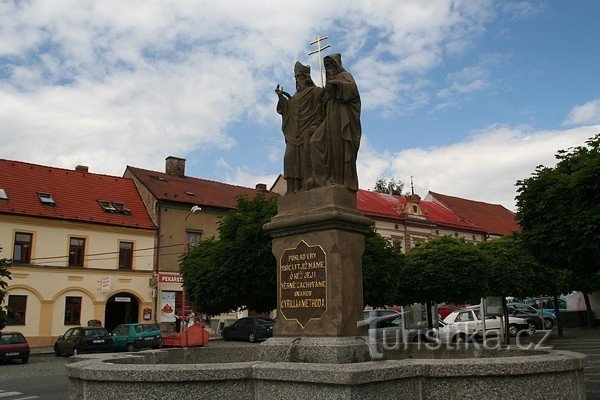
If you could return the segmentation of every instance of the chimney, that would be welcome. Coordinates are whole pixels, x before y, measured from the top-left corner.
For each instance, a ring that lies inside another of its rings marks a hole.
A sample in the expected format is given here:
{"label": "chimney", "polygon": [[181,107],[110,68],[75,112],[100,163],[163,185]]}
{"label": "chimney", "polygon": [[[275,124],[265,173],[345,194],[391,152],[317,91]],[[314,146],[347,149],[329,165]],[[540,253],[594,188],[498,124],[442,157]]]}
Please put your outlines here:
{"label": "chimney", "polygon": [[87,173],[89,168],[87,167],[89,166],[82,165],[78,165],[75,167],[75,171]]}
{"label": "chimney", "polygon": [[267,189],[267,185],[263,183],[258,183],[255,185],[255,189],[257,190],[266,191]]}
{"label": "chimney", "polygon": [[170,156],[166,158],[165,172],[170,175],[181,176],[181,177],[185,176],[185,165],[186,159]]}

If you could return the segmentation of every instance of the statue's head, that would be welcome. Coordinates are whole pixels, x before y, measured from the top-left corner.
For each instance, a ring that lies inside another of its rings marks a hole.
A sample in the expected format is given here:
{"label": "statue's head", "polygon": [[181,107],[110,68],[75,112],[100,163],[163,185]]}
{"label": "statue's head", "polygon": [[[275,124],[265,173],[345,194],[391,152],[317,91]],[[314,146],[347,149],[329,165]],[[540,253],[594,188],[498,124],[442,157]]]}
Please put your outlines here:
{"label": "statue's head", "polygon": [[335,53],[324,57],[324,64],[327,75],[331,76],[336,74],[342,71],[343,69],[341,58],[341,54]]}
{"label": "statue's head", "polygon": [[300,90],[310,86],[316,86],[312,80],[310,72],[311,71],[310,66],[301,64],[300,62],[296,62],[294,67],[294,71],[296,80],[296,91]]}

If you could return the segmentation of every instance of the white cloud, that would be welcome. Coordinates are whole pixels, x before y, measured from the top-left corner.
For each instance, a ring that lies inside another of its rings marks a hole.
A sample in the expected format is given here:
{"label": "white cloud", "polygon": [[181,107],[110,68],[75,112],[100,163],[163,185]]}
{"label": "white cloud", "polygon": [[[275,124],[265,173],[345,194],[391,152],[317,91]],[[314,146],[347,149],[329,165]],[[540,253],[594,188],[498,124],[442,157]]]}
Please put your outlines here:
{"label": "white cloud", "polygon": [[563,125],[568,126],[573,126],[587,124],[600,124],[600,99],[596,99],[588,102],[582,105],[577,105],[572,109],[563,123]]}
{"label": "white cloud", "polygon": [[267,185],[267,189],[269,189],[275,181],[280,174],[257,174],[247,169],[238,167],[236,169],[235,175],[227,180],[227,182],[233,184],[248,187],[254,188],[258,183],[263,183]]}
{"label": "white cloud", "polygon": [[410,110],[428,104],[426,72],[440,64],[446,55],[467,48],[493,16],[493,3],[443,0],[433,2],[384,0],[373,3],[354,0],[339,3],[308,0],[287,2],[273,1],[247,2],[223,1],[119,1],[34,0],[27,2],[0,2],[0,138],[0,157],[71,167],[78,163],[88,164],[93,171],[120,174],[127,163],[159,169],[165,154],[185,155],[198,148],[209,147],[227,150],[235,141],[235,133],[229,133],[228,127],[243,120],[272,121],[273,87],[278,82],[289,86],[293,80],[292,67],[296,59],[306,62],[307,42],[318,33],[329,33],[334,51],[343,53],[345,66],[359,79],[364,107],[390,112]]}
{"label": "white cloud", "polygon": [[[387,162],[391,162],[391,176],[399,178],[406,184],[411,181],[409,176],[413,175],[416,191],[424,197],[428,190],[470,199],[501,204],[510,209],[515,209],[516,181],[529,177],[537,165],[553,166],[556,162],[554,156],[558,150],[581,145],[600,130],[600,126],[588,126],[559,131],[535,131],[526,126],[511,127],[500,125],[494,125],[477,132],[464,141],[441,147],[407,149],[391,155],[387,152],[378,155],[372,151],[367,151],[367,160],[377,160],[381,168]],[[374,173],[361,175],[361,188],[372,188],[376,178]],[[368,170],[370,165],[366,163],[359,166],[359,171]],[[358,160],[364,163],[362,153]]]}

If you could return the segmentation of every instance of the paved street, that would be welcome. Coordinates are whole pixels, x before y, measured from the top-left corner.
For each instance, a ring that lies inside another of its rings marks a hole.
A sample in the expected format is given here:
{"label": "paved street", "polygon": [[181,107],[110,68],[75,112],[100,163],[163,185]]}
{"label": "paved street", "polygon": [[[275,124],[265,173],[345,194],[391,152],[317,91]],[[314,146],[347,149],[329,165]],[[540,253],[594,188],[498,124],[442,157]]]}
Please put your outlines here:
{"label": "paved street", "polygon": [[0,400],[22,400],[29,399],[52,400],[63,400],[67,398],[68,392],[68,380],[64,371],[64,367],[67,362],[67,358],[57,358],[52,355],[34,355],[30,357],[28,364],[24,365],[17,361],[0,364]]}

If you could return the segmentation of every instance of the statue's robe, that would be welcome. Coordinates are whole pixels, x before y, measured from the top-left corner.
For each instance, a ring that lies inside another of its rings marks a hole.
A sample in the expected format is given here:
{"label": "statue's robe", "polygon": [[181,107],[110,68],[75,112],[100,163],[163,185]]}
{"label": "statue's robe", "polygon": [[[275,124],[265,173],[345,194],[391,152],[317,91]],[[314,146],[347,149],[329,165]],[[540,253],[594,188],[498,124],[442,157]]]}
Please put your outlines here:
{"label": "statue's robe", "polygon": [[311,159],[313,172],[312,178],[314,186],[319,187],[334,184],[341,184],[354,191],[358,190],[358,179],[356,167],[356,161],[361,139],[361,125],[360,120],[361,102],[357,86],[352,75],[341,67],[341,61],[332,58],[339,66],[338,73],[328,78],[336,83],[326,95],[325,118],[323,122],[316,130],[312,136],[310,142]]}
{"label": "statue's robe", "polygon": [[303,89],[297,92],[289,99],[284,99],[280,98],[277,104],[277,112],[282,115],[282,130],[285,138],[286,146],[284,158],[284,176],[288,184],[288,191],[290,187],[290,180],[295,179],[300,179],[303,183],[312,176],[312,168],[310,160],[310,152],[309,147],[310,137],[316,128],[322,124],[324,111],[323,100],[324,89],[316,86],[312,86]]}

